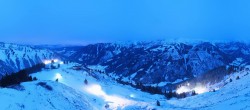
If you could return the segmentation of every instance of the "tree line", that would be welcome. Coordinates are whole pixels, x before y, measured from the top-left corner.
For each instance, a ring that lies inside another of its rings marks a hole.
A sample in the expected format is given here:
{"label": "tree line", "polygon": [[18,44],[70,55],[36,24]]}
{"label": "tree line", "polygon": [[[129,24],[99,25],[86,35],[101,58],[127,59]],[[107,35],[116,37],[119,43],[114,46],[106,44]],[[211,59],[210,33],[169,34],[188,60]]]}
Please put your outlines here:
{"label": "tree line", "polygon": [[33,77],[29,76],[31,73],[35,73],[43,70],[41,69],[45,67],[45,64],[41,63],[42,64],[37,64],[29,68],[24,69],[19,71],[15,73],[7,74],[5,74],[0,81],[0,87],[7,87],[11,85],[21,84],[19,83],[24,82],[26,82],[36,80],[38,79],[36,77],[32,78]]}
{"label": "tree line", "polygon": [[163,89],[161,87],[155,86],[146,86],[141,83],[136,83],[135,85],[131,83],[120,80],[122,79],[117,79],[116,81],[121,84],[125,85],[129,85],[133,87],[141,90],[142,91],[147,92],[151,94],[158,94],[163,95],[168,99],[175,98],[173,97],[180,99],[180,98],[184,98],[188,96],[191,96],[196,95],[198,94],[194,91],[187,93],[183,93],[179,94],[174,91],[170,90],[168,91],[165,90],[164,92]]}

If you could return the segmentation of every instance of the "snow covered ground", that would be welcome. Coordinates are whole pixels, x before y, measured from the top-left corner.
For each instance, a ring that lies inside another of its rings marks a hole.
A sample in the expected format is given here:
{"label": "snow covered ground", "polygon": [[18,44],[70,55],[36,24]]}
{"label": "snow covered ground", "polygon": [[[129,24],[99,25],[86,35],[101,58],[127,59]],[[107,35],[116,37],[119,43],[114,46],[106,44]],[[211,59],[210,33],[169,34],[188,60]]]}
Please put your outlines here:
{"label": "snow covered ground", "polygon": [[[160,95],[153,95],[128,86],[119,84],[104,74],[98,73],[89,73],[83,70],[74,70],[72,67],[79,64],[73,63],[68,64],[64,64],[58,69],[46,69],[41,72],[32,74],[33,77],[37,77],[37,81],[23,83],[19,86],[11,88],[4,88],[0,89],[0,96],[1,98],[0,109],[7,110],[13,110],[11,109],[20,110],[24,109],[27,110],[76,110],[106,110],[108,107],[108,110],[150,110],[154,109],[161,110],[191,110],[195,109],[212,110],[232,109],[233,110],[250,110],[250,75],[248,75],[247,71],[240,72],[227,77],[233,79],[232,82],[225,81],[229,83],[215,92],[209,92],[202,94],[185,98],[186,99],[176,99],[166,100],[164,96]],[[91,66],[91,68],[100,70],[103,68],[99,66]],[[156,106],[156,100],[160,101],[161,106]],[[236,80],[236,76],[240,76],[240,79]],[[85,79],[88,81],[86,85]],[[55,80],[58,79],[58,82]]]}
{"label": "snow covered ground", "polygon": [[[48,81],[46,80],[54,81],[58,78],[58,82],[63,84],[76,90],[82,93],[90,100],[89,103],[95,107],[93,108],[98,110],[105,109],[106,109],[105,106],[109,105],[108,109],[150,109],[157,108],[156,106],[156,102],[157,100],[162,101],[163,104],[166,100],[165,97],[161,95],[152,95],[148,93],[142,92],[129,86],[119,84],[113,81],[107,76],[103,74],[97,73],[97,77],[93,77],[90,74],[83,70],[73,70],[71,67],[78,64],[74,63],[70,63],[72,64],[68,64],[62,65],[59,69],[49,70],[44,70],[44,71],[33,74],[32,75],[33,77],[37,77],[39,81]],[[84,82],[85,78],[88,82],[88,84],[85,84]],[[100,69],[100,67],[97,68]]]}
{"label": "snow covered ground", "polygon": [[[174,99],[167,101],[167,103],[172,105],[171,109],[179,110],[190,109],[209,110],[250,110],[250,78],[249,71],[242,71],[237,73],[229,75],[226,79],[227,80],[224,81],[228,83],[226,85],[215,92],[209,92],[202,94],[178,100],[179,99]],[[237,76],[240,76],[240,79],[236,80]],[[232,79],[232,82],[229,82],[229,79]]]}
{"label": "snow covered ground", "polygon": [[[52,81],[41,82],[42,85],[43,86],[39,85],[40,81],[33,81],[35,82],[30,82],[22,83],[21,86],[15,87],[13,87],[17,89],[6,88],[0,89],[0,95],[1,99],[0,104],[0,109],[3,110],[77,110],[78,108],[85,109],[92,109],[93,107],[89,103],[89,101],[82,93],[78,92],[71,88],[59,83]],[[51,87],[51,90],[46,88],[47,87]]]}

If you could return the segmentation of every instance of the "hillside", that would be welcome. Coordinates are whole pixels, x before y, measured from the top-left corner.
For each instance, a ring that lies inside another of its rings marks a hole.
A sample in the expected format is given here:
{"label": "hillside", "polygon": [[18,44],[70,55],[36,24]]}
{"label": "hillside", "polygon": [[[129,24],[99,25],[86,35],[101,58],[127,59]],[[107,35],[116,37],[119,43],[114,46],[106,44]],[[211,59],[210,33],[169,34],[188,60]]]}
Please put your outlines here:
{"label": "hillside", "polygon": [[13,88],[4,88],[0,89],[0,95],[1,99],[0,108],[2,110],[35,110],[33,109],[40,110],[88,110],[92,110],[93,106],[89,104],[89,99],[88,99],[81,93],[69,87],[59,83],[52,81],[36,81],[32,82],[22,83],[23,84],[16,86],[11,87]]}
{"label": "hillside", "polygon": [[[249,110],[250,108],[249,104],[250,102],[250,84],[249,86],[250,80],[250,74],[249,76],[250,71],[249,70],[245,71],[238,72],[230,75],[226,77],[225,78],[221,83],[226,85],[214,92],[210,92],[190,97],[178,100],[176,99],[171,100],[167,101],[168,103],[172,105],[174,110],[183,110],[187,109],[189,110],[193,109],[206,110],[220,110],[224,109],[241,110]],[[241,78],[237,79],[237,77],[238,76]],[[230,79],[232,79],[232,82],[230,82]]]}
{"label": "hillside", "polygon": [[23,69],[28,68],[35,65],[43,62],[43,60],[47,59],[56,58],[59,56],[50,50],[46,49],[42,49],[36,48],[32,46],[24,45],[13,44],[5,43],[0,43],[0,79],[3,75],[8,74],[9,74],[13,72],[16,72]]}

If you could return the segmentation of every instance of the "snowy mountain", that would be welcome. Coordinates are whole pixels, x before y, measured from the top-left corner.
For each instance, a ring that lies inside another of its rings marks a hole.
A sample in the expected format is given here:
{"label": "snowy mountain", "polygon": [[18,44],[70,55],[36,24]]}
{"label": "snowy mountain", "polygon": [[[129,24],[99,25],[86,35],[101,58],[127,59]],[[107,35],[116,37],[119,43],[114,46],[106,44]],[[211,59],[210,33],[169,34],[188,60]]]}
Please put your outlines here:
{"label": "snowy mountain", "polygon": [[[89,72],[83,69],[80,70],[73,68],[81,64],[73,63],[60,65],[62,66],[57,69],[45,69],[40,72],[32,74],[32,77],[37,77],[37,81],[21,83],[20,85],[12,86],[8,88],[1,88],[0,93],[1,99],[6,101],[0,103],[0,109],[25,109],[30,110],[34,109],[41,110],[45,109],[52,110],[102,110],[163,110],[167,109],[172,110],[192,110],[196,109],[207,110],[219,110],[227,108],[236,110],[245,109],[249,109],[248,103],[250,102],[249,95],[250,91],[249,82],[250,76],[249,65],[244,70],[228,75],[220,82],[212,86],[218,87],[215,92],[203,91],[205,92],[195,96],[191,96],[183,99],[179,99],[173,98],[168,100],[162,95],[154,95],[143,92],[139,89],[135,89],[129,86],[120,84],[116,82],[111,78],[105,74],[102,74],[98,72]],[[91,68],[101,69],[101,66],[91,66]],[[160,106],[157,106],[156,101],[159,100]],[[236,79],[238,75],[240,78]],[[219,85],[223,84],[223,86]]]}
{"label": "snowy mountain", "polygon": [[4,43],[0,43],[0,77],[1,79],[2,75],[8,74],[19,71],[19,70],[27,68],[39,63],[42,63],[44,59],[58,58],[56,57],[59,55],[57,55],[53,52],[51,50],[45,49],[36,48],[32,46],[23,45]]}
{"label": "snowy mountain", "polygon": [[91,65],[98,65],[105,66],[105,72],[111,75],[110,76],[123,81],[128,82],[137,83],[139,82],[148,85],[165,85],[171,83],[177,83],[187,79],[190,79],[201,75],[217,68],[228,65],[238,58],[242,58],[247,64],[249,62],[249,58],[245,56],[250,55],[250,46],[244,43],[238,42],[219,43],[201,42],[194,43],[176,42],[174,43],[162,41],[153,41],[151,42],[144,42],[122,43],[105,43],[93,44],[85,46],[79,47],[67,47],[56,50],[58,53],[63,55],[67,57],[71,60],[82,64]]}
{"label": "snowy mountain", "polygon": [[[5,88],[0,88],[0,96],[1,98],[0,109],[21,109],[34,110],[32,109],[42,110],[46,109],[51,110],[128,110],[163,110],[167,109],[174,110],[191,110],[195,109],[210,110],[220,110],[225,108],[238,110],[243,109],[250,109],[248,105],[250,89],[249,84],[250,71],[249,60],[250,46],[246,44],[237,42],[223,43],[211,43],[207,42],[191,43],[173,43],[159,41],[155,42],[114,43],[94,44],[86,46],[55,48],[50,48],[51,50],[30,46],[11,44],[1,44],[1,69],[6,71],[0,72],[3,74],[7,71],[17,71],[32,66],[33,64],[40,63],[47,59],[46,65],[52,65],[51,60],[62,56],[73,62],[69,63],[64,63],[58,60],[57,68],[45,68],[39,72],[31,74],[32,78],[36,77],[38,81],[25,82]],[[180,99],[174,97],[168,100],[164,95],[146,93],[141,89],[131,87],[131,86],[119,83],[119,80],[126,82],[136,83],[140,82],[146,85],[162,87],[174,87],[173,91],[178,94],[195,91],[198,95],[188,97]]]}

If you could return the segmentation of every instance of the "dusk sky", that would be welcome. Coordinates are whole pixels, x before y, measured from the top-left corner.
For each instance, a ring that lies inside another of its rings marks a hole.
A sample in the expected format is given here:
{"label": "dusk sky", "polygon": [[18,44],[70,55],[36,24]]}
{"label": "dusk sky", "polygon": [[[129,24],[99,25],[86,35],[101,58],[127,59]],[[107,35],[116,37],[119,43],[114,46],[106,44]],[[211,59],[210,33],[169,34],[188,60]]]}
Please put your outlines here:
{"label": "dusk sky", "polygon": [[100,42],[129,41],[168,39],[221,40],[237,40],[250,41],[250,0],[0,0],[0,42],[6,42],[40,44],[84,44]]}

